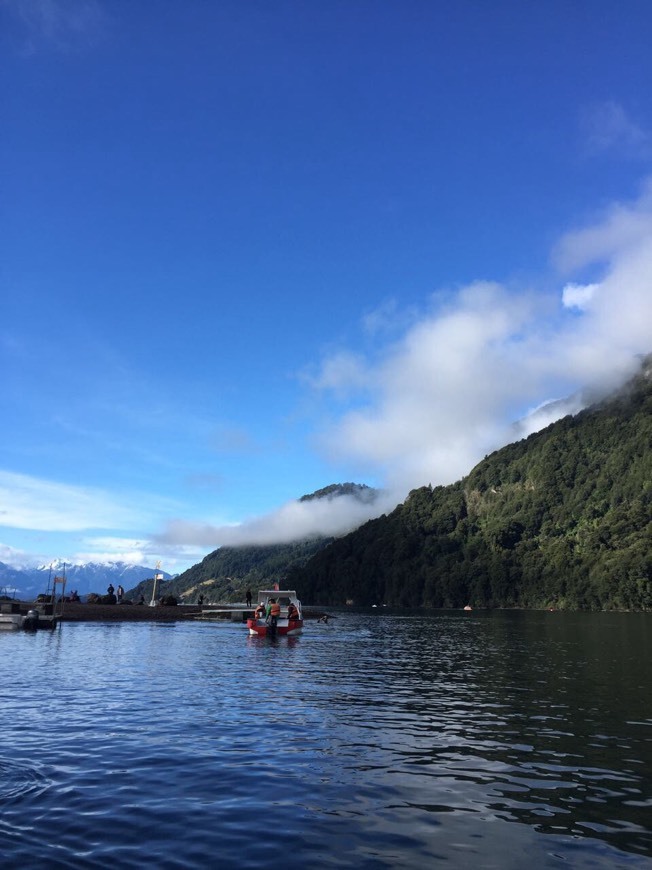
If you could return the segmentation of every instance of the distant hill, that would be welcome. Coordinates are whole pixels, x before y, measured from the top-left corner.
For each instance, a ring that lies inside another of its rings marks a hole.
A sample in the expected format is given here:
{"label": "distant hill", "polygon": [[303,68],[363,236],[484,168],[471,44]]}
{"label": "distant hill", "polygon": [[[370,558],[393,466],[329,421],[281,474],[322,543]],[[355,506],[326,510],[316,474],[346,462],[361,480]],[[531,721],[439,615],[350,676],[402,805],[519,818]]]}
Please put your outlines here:
{"label": "distant hill", "polygon": [[[278,581],[282,582],[289,570],[304,564],[316,553],[333,541],[333,537],[313,537],[308,540],[285,544],[258,546],[236,546],[222,547],[207,555],[203,560],[164,585],[163,592],[194,603],[201,593],[207,601],[226,602],[243,601],[248,587],[255,597],[257,590]],[[345,483],[331,485],[308,495],[302,496],[298,501],[307,501],[315,499],[336,499],[344,496],[353,497],[366,504],[374,502],[379,491],[363,484]],[[135,595],[151,593],[151,587],[141,583],[131,594]]]}
{"label": "distant hill", "polygon": [[[258,589],[264,588],[276,582],[282,582],[289,569],[305,563],[320,549],[328,545],[333,538],[321,538],[290,544],[254,546],[223,547],[206,556],[202,561],[181,574],[176,578],[163,584],[162,594],[169,594],[193,604],[201,594],[207,602],[243,602],[248,587],[255,596]],[[151,584],[138,584],[131,594],[136,597],[142,592],[146,599],[151,593]]]}
{"label": "distant hill", "polygon": [[322,604],[373,604],[459,608],[464,606],[590,609],[652,609],[652,355],[643,360],[640,373],[616,393],[573,416],[567,416],[539,432],[491,454],[460,481],[450,486],[417,488],[391,514],[374,519],[315,554],[306,565],[293,567],[288,581],[300,591],[303,599]]}
{"label": "distant hill", "polygon": [[365,504],[370,504],[376,501],[378,494],[378,490],[363,484],[349,483],[340,484],[333,484],[309,494],[302,496],[299,501],[304,502],[322,499],[330,500],[344,496],[352,496],[358,501]]}
{"label": "distant hill", "polygon": [[[140,583],[146,578],[153,578],[155,568],[121,562],[99,563],[91,563],[76,565],[56,561],[48,565],[43,565],[36,568],[16,568],[0,563],[0,593],[26,600],[32,600],[38,595],[51,589],[52,578],[65,572],[67,593],[74,589],[82,596],[92,592],[104,594],[110,582],[116,588],[120,583],[126,590]],[[165,579],[169,579],[172,575],[162,572]]]}

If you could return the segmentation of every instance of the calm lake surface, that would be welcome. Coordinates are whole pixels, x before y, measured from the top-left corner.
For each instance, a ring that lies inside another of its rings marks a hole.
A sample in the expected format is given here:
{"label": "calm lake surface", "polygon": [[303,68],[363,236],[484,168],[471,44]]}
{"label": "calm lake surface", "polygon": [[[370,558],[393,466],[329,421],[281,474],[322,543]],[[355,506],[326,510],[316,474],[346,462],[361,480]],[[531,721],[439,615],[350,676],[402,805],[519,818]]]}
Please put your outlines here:
{"label": "calm lake surface", "polygon": [[52,633],[0,632],[3,673],[0,691],[0,865],[6,867],[90,868],[317,867],[393,868],[444,865],[463,868],[652,867],[652,615],[497,612],[415,614],[382,610],[340,613],[328,626],[308,622],[302,638],[257,639],[236,624],[63,624]]}

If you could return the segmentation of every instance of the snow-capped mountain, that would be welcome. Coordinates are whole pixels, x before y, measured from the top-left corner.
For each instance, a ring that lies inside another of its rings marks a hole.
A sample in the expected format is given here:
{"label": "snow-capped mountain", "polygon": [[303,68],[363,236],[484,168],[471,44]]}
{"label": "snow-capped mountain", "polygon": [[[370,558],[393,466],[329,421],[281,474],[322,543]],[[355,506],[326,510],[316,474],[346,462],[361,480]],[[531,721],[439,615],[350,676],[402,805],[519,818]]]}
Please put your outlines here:
{"label": "snow-capped mountain", "polygon": [[[92,592],[104,594],[110,582],[116,588],[120,583],[128,591],[138,585],[141,581],[153,578],[156,568],[129,564],[123,562],[93,563],[77,565],[57,561],[35,568],[16,568],[0,562],[0,595],[4,594],[26,600],[30,600],[41,594],[51,590],[54,576],[66,576],[66,593],[75,590],[82,596]],[[164,579],[170,579],[170,574],[160,571]]]}

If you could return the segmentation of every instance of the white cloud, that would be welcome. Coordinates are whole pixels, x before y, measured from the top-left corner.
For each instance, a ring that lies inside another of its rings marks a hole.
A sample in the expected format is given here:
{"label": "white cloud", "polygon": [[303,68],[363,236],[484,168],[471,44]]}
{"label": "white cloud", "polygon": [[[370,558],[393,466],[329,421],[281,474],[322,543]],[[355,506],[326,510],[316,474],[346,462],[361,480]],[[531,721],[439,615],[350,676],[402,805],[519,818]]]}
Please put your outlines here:
{"label": "white cloud", "polygon": [[[194,546],[168,546],[154,539],[139,539],[115,536],[84,537],[81,549],[61,560],[69,564],[106,563],[122,562],[133,565],[153,566],[159,561],[163,570],[173,574],[182,571],[189,565],[200,561],[206,554],[205,549]],[[14,559],[11,564],[17,564]]]}
{"label": "white cloud", "polygon": [[339,397],[345,397],[366,386],[372,377],[365,361],[361,355],[346,351],[338,351],[323,361],[318,374],[314,375],[305,375],[304,380],[312,387],[317,390],[329,390]]}
{"label": "white cloud", "polygon": [[549,425],[564,416],[578,413],[585,405],[582,394],[579,392],[571,396],[544,402],[535,408],[527,412],[525,416],[514,425],[514,440],[525,438]]}
{"label": "white cloud", "polygon": [[16,567],[36,566],[42,562],[42,558],[33,554],[28,554],[24,551],[2,543],[0,543],[0,562]]}
{"label": "white cloud", "polygon": [[533,377],[525,374],[518,364],[523,352],[522,330],[529,319],[534,319],[537,309],[535,298],[527,293],[518,298],[497,284],[479,282],[463,289],[445,309],[429,313],[406,333],[401,343],[392,347],[374,376],[378,386],[373,402],[344,416],[324,438],[325,447],[331,455],[340,459],[345,457],[381,470],[391,490],[404,496],[409,488],[430,482],[447,483],[459,478],[484,450],[494,445],[504,428],[499,422],[518,396],[527,394],[533,385]]}
{"label": "white cloud", "polygon": [[620,374],[632,369],[628,362],[634,354],[651,352],[652,348],[652,184],[648,179],[639,198],[631,204],[618,204],[607,210],[601,219],[593,225],[567,234],[561,241],[556,252],[557,262],[567,271],[599,267],[602,273],[599,292],[594,295],[583,316],[566,325],[561,342],[556,342],[555,350],[576,378],[589,378],[593,375],[606,376],[609,368]]}
{"label": "white cloud", "polygon": [[562,304],[567,308],[576,308],[582,310],[588,307],[596,292],[599,288],[599,284],[587,284],[585,285],[573,283],[566,284],[562,291]]}
{"label": "white cloud", "polygon": [[392,331],[395,327],[397,317],[399,318],[403,316],[395,299],[390,299],[383,303],[374,310],[366,314],[363,318],[362,322],[364,331],[372,335]]}
{"label": "white cloud", "polygon": [[616,266],[631,252],[649,246],[652,233],[652,177],[644,182],[640,197],[633,203],[616,203],[607,209],[599,221],[592,225],[567,233],[556,246],[553,252],[554,263],[562,272],[569,273],[593,264],[602,265],[606,271]]}
{"label": "white cloud", "polygon": [[614,101],[607,101],[590,106],[583,114],[582,123],[589,147],[596,152],[615,152],[620,156],[639,158],[647,158],[652,151],[652,136],[635,122],[620,104]]}
{"label": "white cloud", "polygon": [[22,52],[27,55],[33,54],[41,48],[50,47],[63,52],[92,45],[104,32],[107,22],[107,15],[102,5],[96,0],[3,0],[4,9],[12,15],[22,28]]}
{"label": "white cloud", "polygon": [[102,563],[123,562],[130,565],[148,565],[149,563],[143,553],[138,550],[132,550],[108,549],[106,550],[96,549],[85,551],[80,551],[74,554],[70,561],[73,564]]}
{"label": "white cloud", "polygon": [[[488,452],[512,440],[511,422],[528,407],[544,401],[546,396],[568,393],[596,383],[611,386],[634,370],[637,354],[652,352],[652,188],[648,182],[636,202],[615,205],[591,225],[566,234],[555,251],[556,261],[567,274],[597,266],[602,273],[599,282],[565,284],[561,306],[551,293],[548,299],[483,282],[463,288],[445,308],[428,313],[407,331],[401,343],[388,348],[382,363],[368,375],[375,387],[374,400],[342,416],[323,439],[329,454],[341,460],[352,460],[374,470],[396,494],[426,483],[447,483],[460,478]],[[528,423],[531,431],[536,419],[543,426],[567,412],[566,405],[559,404],[538,412]]]}
{"label": "white cloud", "polygon": [[[113,561],[129,561],[135,564],[139,564],[144,561],[144,553],[149,549],[149,541],[141,539],[117,536],[96,536],[92,537],[85,537],[82,542],[83,546],[88,548],[88,552],[76,554],[76,560],[82,562],[89,561],[89,555],[103,550],[109,554],[108,558]],[[131,554],[129,559],[121,557],[126,553]],[[92,559],[98,561],[94,554]]]}
{"label": "white cloud", "polygon": [[94,528],[115,528],[142,525],[145,518],[142,513],[126,504],[121,504],[105,491],[93,488],[68,485],[17,473],[0,470],[0,526],[22,529],[68,532]]}
{"label": "white cloud", "polygon": [[167,546],[202,546],[211,550],[219,546],[264,545],[283,543],[319,536],[341,535],[357,527],[370,518],[395,507],[396,501],[389,495],[382,495],[372,504],[364,504],[354,497],[343,495],[335,498],[288,502],[273,512],[240,524],[218,526],[177,520],[168,523],[164,532],[156,538],[157,543]]}

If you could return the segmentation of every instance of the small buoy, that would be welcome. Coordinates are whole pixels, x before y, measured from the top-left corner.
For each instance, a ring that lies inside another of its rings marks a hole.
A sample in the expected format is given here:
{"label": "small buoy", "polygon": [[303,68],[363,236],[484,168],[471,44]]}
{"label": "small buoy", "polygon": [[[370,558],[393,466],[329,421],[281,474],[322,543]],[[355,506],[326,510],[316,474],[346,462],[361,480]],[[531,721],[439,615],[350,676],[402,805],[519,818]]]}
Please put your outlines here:
{"label": "small buoy", "polygon": [[463,611],[471,611],[472,609],[472,607],[471,606],[467,604],[463,609],[465,610]]}

